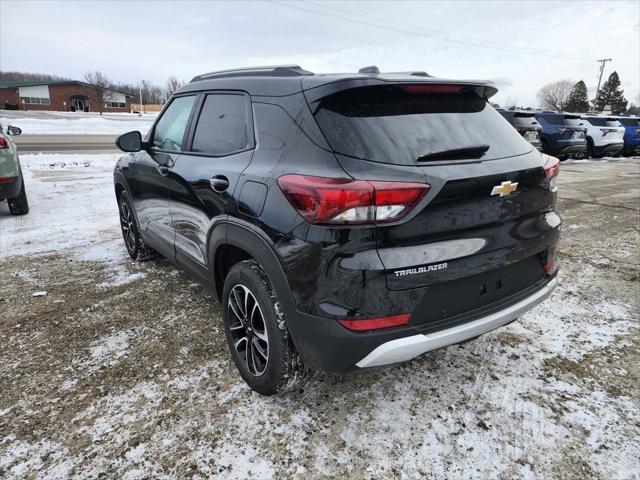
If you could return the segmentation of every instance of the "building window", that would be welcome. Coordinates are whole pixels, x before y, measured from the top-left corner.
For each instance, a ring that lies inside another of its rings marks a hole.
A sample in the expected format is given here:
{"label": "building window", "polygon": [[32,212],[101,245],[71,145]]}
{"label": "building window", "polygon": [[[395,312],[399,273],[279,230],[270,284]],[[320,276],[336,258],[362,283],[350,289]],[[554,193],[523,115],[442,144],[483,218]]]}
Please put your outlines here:
{"label": "building window", "polygon": [[105,102],[105,107],[112,108],[126,108],[126,103],[120,102]]}
{"label": "building window", "polygon": [[20,97],[22,103],[29,104],[43,104],[47,105],[51,103],[49,98],[29,97]]}

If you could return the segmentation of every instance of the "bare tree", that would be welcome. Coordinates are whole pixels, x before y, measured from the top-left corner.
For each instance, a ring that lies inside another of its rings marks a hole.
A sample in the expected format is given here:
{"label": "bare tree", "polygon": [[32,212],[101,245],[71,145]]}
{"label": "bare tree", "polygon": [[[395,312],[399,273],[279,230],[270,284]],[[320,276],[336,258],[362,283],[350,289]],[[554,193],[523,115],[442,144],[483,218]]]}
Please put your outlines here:
{"label": "bare tree", "polygon": [[95,94],[97,98],[100,115],[104,112],[105,92],[110,88],[111,82],[104,73],[97,71],[89,71],[84,74],[85,81],[93,87]]}
{"label": "bare tree", "polygon": [[164,92],[162,88],[154,84],[150,81],[146,80],[142,80],[141,83],[142,96],[142,100],[143,104],[156,104],[163,103],[164,99]]}
{"label": "bare tree", "polygon": [[538,91],[537,96],[543,109],[556,110],[564,111],[568,103],[569,97],[575,83],[567,79],[552,82],[544,86]]}
{"label": "bare tree", "polygon": [[171,97],[178,89],[182,87],[185,83],[183,80],[179,80],[178,78],[174,76],[170,76],[168,80],[167,79],[166,90],[166,97],[167,99]]}

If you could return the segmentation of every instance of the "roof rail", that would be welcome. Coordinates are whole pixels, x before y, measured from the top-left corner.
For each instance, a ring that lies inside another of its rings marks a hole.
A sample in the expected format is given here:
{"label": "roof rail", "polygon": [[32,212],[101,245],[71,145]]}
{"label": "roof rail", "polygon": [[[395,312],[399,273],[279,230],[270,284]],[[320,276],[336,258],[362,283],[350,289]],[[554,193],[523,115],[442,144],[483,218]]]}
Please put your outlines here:
{"label": "roof rail", "polygon": [[302,76],[313,75],[313,73],[302,68],[298,65],[292,64],[290,65],[282,65],[268,66],[250,67],[217,71],[198,75],[190,81],[193,82],[204,80],[211,78],[246,76],[259,76],[263,75],[276,76]]}

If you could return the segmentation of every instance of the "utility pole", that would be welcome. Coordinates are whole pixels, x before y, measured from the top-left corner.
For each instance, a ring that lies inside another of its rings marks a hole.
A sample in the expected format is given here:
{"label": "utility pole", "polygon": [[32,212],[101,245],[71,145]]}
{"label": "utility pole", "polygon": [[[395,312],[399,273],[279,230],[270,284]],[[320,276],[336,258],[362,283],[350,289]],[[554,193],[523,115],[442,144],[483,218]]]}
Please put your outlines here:
{"label": "utility pole", "polygon": [[597,98],[597,96],[599,92],[604,69],[606,62],[610,62],[613,60],[610,58],[606,59],[601,59],[596,61],[600,63],[601,63],[600,70],[599,80],[597,88],[595,97]]}
{"label": "utility pole", "polygon": [[140,103],[140,107],[141,113],[144,113],[144,109],[142,103],[142,82],[140,82],[139,85],[139,91]]}

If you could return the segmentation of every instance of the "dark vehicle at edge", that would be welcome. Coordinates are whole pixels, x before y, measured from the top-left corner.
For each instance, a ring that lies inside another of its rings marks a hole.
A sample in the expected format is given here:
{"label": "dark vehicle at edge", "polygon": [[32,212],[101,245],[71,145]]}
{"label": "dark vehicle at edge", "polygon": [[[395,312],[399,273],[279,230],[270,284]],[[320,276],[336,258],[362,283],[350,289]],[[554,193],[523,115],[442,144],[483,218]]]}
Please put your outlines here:
{"label": "dark vehicle at edge", "polygon": [[640,154],[640,117],[627,115],[621,115],[611,117],[619,121],[625,129],[624,138],[624,145],[623,154],[626,156],[636,155]]}
{"label": "dark vehicle at edge", "polygon": [[498,108],[496,109],[523,137],[523,138],[533,145],[537,150],[542,151],[542,144],[540,134],[542,128],[538,121],[536,120],[534,111],[509,110]]}
{"label": "dark vehicle at edge", "polygon": [[586,153],[587,149],[586,129],[569,124],[566,120],[580,120],[580,115],[561,112],[542,111],[544,112],[536,112],[535,117],[542,127],[541,135],[542,151],[547,154],[555,156],[563,160],[568,158],[573,155],[582,156]]}
{"label": "dark vehicle at edge", "polygon": [[313,370],[334,372],[399,363],[436,348],[469,340],[512,321],[550,296],[557,283],[558,263],[554,254],[562,222],[556,211],[558,159],[541,154],[525,141],[486,100],[497,91],[491,82],[437,79],[422,72],[380,73],[374,66],[353,74],[315,75],[295,65],[216,72],[199,76],[174,94],[143,141],[138,131],[121,135],[116,144],[127,153],[116,164],[114,178],[124,241],[132,258],[148,259],[158,252],[186,269],[220,300],[225,333],[233,360],[245,381],[260,394],[274,394],[298,388]]}

